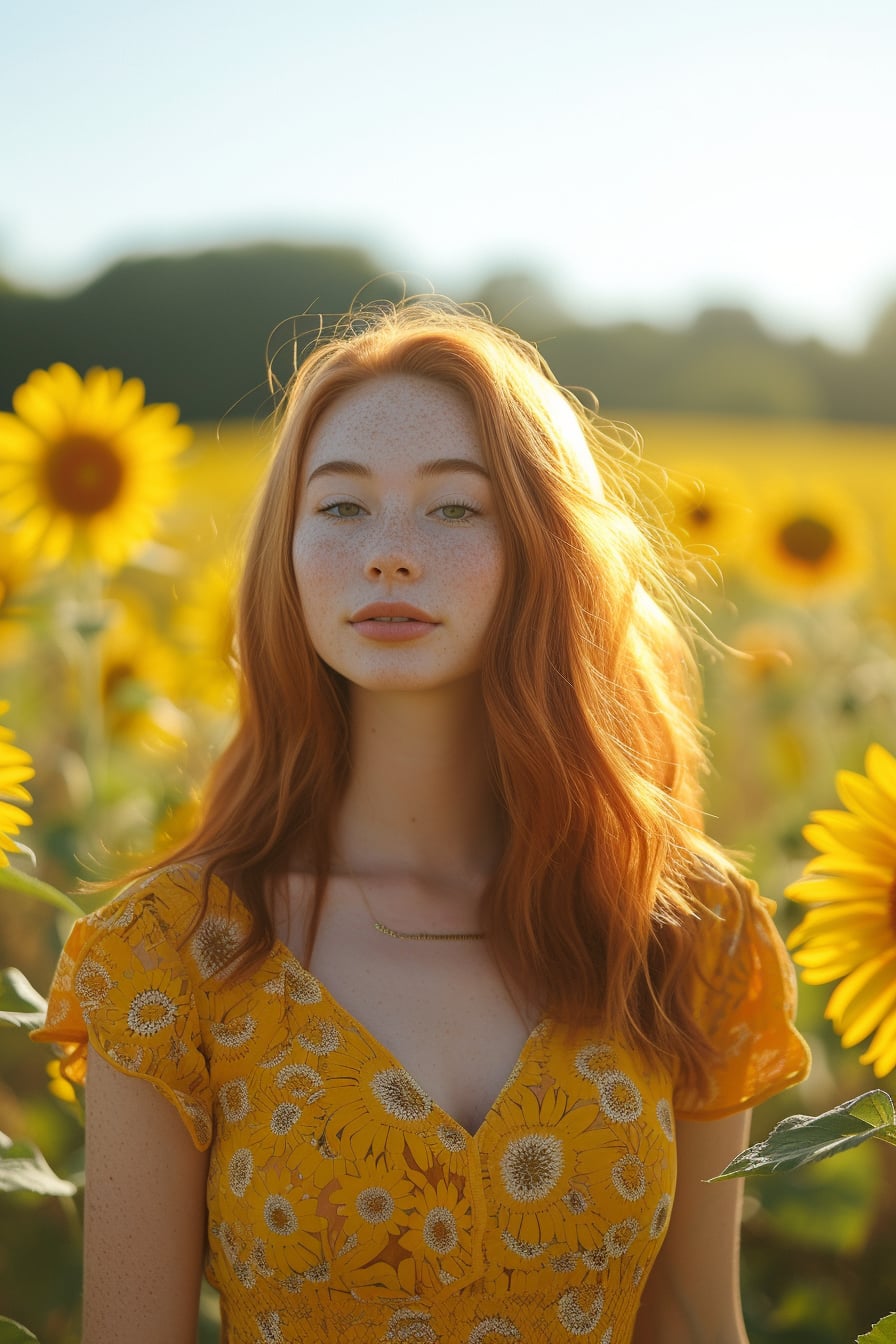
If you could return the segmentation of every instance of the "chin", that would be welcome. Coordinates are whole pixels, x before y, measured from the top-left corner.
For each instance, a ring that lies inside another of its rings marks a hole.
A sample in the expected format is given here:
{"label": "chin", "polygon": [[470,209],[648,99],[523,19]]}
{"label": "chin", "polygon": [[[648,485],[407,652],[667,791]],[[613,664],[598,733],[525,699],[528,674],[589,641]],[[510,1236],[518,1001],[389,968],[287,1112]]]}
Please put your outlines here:
{"label": "chin", "polygon": [[460,669],[454,673],[441,672],[437,674],[420,672],[387,670],[377,671],[366,670],[362,673],[353,674],[345,669],[340,669],[341,674],[350,685],[364,691],[375,693],[433,693],[455,689],[472,681],[479,682],[479,669]]}

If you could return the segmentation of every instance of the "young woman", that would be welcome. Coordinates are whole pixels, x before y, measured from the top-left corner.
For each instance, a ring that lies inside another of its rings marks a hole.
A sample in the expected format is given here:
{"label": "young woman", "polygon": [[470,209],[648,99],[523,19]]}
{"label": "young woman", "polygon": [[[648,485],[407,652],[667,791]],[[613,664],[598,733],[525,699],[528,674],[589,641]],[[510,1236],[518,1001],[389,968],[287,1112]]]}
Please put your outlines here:
{"label": "young woman", "polygon": [[220,1290],[226,1344],[395,1341],[458,1344],[584,1339],[605,1344],[744,1344],[737,1286],[739,1185],[705,1185],[746,1142],[750,1105],[805,1076],[808,1052],[793,1027],[794,980],[765,903],[702,832],[698,777],[704,766],[692,656],[679,624],[671,542],[639,516],[619,443],[558,386],[534,349],[473,312],[429,300],[364,314],[321,343],[296,372],[245,562],[237,627],[242,699],[238,726],[208,785],[204,818],[191,841],[129,891],[75,926],[61,960],[41,1038],[64,1044],[68,1077],[88,1077],[84,1344],[186,1344],[194,1339],[201,1272]]}

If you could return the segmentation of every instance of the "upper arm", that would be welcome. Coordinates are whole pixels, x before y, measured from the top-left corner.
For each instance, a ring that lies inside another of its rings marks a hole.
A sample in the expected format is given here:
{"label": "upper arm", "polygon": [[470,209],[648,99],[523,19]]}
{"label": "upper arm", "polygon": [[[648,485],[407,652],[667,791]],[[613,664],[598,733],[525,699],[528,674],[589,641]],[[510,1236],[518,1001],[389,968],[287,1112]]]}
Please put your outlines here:
{"label": "upper arm", "polygon": [[708,1186],[702,1182],[717,1174],[748,1144],[750,1111],[709,1122],[679,1121],[677,1127],[678,1181],[667,1235],[645,1287],[632,1344],[748,1344],[741,1313],[739,1283],[740,1224],[743,1194],[742,1181],[734,1180]]}
{"label": "upper arm", "polygon": [[173,1105],[147,1081],[121,1073],[90,1047],[86,1089],[86,1152],[83,1344],[118,1344],[125,1338],[132,1344],[194,1344],[206,1232],[206,1189],[208,1154],[197,1149]]}

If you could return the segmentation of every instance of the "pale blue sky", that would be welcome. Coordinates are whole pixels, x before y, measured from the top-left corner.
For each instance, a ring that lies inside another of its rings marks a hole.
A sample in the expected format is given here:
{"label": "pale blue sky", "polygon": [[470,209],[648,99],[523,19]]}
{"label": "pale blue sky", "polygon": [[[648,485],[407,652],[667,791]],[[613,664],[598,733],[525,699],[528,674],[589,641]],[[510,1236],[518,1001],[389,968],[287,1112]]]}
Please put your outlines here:
{"label": "pale blue sky", "polygon": [[844,345],[859,342],[883,300],[896,294],[896,189],[894,185],[896,6],[885,0],[758,0],[729,6],[717,0],[636,0],[631,4],[466,0],[433,6],[401,0],[235,4],[228,0],[159,0],[139,8],[119,1],[0,0],[4,51],[0,73],[0,271],[39,287],[72,284],[125,251],[183,249],[256,237],[369,244],[384,266],[463,298],[490,269],[511,265],[543,274],[566,304],[599,320],[634,315],[679,322],[708,302],[744,302],[787,335],[813,332]]}

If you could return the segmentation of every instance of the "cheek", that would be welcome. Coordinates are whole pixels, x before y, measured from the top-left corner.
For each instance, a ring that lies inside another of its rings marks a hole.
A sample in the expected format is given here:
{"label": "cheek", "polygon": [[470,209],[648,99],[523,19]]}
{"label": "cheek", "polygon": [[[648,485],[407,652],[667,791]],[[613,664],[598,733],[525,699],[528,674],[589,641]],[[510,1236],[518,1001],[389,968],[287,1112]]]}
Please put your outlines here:
{"label": "cheek", "polygon": [[294,538],[292,550],[292,563],[300,601],[309,630],[314,626],[317,614],[329,601],[334,590],[338,585],[340,570],[339,562],[332,549],[314,543],[314,539],[299,532]]}
{"label": "cheek", "polygon": [[483,609],[492,610],[495,605],[503,584],[505,569],[503,549],[496,537],[483,538],[482,544],[464,557],[464,578],[472,590],[471,595],[476,605]]}
{"label": "cheek", "polygon": [[313,527],[299,528],[294,534],[292,549],[292,559],[295,576],[300,587],[310,582],[317,582],[325,579],[328,573],[336,572],[345,566],[345,547],[331,537],[323,536]]}

